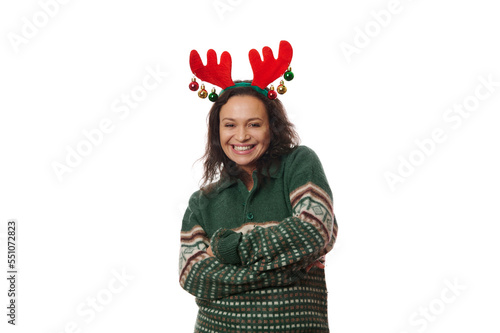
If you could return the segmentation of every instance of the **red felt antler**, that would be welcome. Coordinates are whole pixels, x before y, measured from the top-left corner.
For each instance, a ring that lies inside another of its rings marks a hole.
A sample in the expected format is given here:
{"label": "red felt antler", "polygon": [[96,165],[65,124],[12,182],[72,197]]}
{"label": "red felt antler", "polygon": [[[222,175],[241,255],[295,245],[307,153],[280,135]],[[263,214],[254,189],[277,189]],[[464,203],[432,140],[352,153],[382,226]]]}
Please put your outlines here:
{"label": "red felt antler", "polygon": [[227,52],[223,52],[221,56],[221,60],[220,64],[217,64],[217,53],[211,48],[207,53],[207,64],[205,67],[197,51],[193,49],[190,54],[190,66],[193,74],[201,80],[211,83],[223,89],[235,85],[231,77],[231,69],[232,63],[230,54]]}
{"label": "red felt antler", "polygon": [[252,85],[265,89],[268,85],[281,76],[289,67],[293,54],[293,50],[290,44],[286,41],[280,41],[278,59],[274,58],[272,50],[268,47],[264,47],[262,52],[264,60],[262,62],[259,52],[253,48],[249,53],[249,58],[254,75]]}

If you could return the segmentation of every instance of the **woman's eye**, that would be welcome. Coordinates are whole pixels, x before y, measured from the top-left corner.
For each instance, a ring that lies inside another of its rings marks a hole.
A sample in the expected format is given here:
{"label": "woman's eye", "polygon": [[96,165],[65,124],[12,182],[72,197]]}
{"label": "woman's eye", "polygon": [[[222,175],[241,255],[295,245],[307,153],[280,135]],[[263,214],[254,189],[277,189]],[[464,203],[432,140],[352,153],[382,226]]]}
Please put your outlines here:
{"label": "woman's eye", "polygon": [[227,123],[229,124],[226,124],[223,126],[228,127],[232,127],[235,125],[231,124]]}
{"label": "woman's eye", "polygon": [[250,124],[251,127],[260,127],[260,124],[254,123]]}

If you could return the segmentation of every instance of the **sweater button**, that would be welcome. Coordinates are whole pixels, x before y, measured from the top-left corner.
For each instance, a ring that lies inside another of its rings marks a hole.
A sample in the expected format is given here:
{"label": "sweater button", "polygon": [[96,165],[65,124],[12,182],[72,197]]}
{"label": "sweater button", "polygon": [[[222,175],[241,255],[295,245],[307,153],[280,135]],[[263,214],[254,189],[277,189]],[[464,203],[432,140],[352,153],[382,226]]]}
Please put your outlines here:
{"label": "sweater button", "polygon": [[249,212],[246,217],[248,218],[246,219],[252,220],[254,218],[253,214]]}

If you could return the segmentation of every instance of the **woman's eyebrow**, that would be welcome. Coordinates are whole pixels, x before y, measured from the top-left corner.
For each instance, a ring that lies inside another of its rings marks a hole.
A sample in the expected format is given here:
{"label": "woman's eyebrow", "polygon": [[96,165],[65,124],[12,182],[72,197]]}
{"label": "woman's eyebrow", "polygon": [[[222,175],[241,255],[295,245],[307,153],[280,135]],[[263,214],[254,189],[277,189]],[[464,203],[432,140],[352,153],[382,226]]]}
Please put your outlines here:
{"label": "woman's eyebrow", "polygon": [[[252,121],[258,120],[262,121],[262,119],[257,117],[253,117],[255,118],[251,118],[246,120],[247,122]],[[235,119],[231,118],[226,118],[228,117],[221,119],[221,121],[226,121],[224,120],[231,121],[235,121]]]}

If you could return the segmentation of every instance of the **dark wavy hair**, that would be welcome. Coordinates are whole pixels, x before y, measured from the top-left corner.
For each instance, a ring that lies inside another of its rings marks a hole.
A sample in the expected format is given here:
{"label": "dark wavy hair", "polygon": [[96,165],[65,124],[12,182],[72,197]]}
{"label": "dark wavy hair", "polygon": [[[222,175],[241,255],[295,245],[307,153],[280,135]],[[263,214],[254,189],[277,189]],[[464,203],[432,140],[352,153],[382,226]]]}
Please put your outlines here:
{"label": "dark wavy hair", "polygon": [[[252,96],[258,98],[265,106],[269,121],[270,135],[270,144],[265,153],[261,156],[257,162],[257,184],[260,186],[264,182],[263,171],[267,170],[266,175],[269,176],[269,172],[272,165],[280,162],[280,158],[294,150],[300,144],[300,139],[293,124],[288,119],[284,106],[278,99],[272,100],[248,86],[237,87],[224,91],[213,105],[210,110],[208,117],[208,132],[205,153],[202,158],[204,167],[202,182],[200,187],[203,192],[208,193],[213,189],[216,183],[213,181],[218,178],[241,179],[243,182],[251,177],[234,162],[227,157],[224,152],[221,145],[219,132],[220,122],[220,110],[228,101],[232,96]],[[236,83],[241,81],[233,81]]]}

